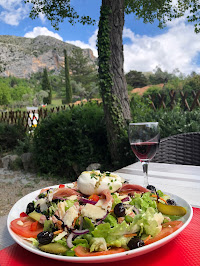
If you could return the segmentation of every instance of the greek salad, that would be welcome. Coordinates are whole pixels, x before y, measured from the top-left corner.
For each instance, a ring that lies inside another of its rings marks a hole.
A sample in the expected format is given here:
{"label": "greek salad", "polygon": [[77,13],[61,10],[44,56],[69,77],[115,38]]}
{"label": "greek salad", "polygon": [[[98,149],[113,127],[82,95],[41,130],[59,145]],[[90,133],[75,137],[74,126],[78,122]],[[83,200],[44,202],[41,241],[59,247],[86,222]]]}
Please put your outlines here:
{"label": "greek salad", "polygon": [[77,181],[71,184],[61,184],[55,188],[42,189],[35,200],[27,204],[26,210],[22,210],[19,217],[11,222],[10,227],[14,232],[28,241],[31,241],[32,245],[44,252],[66,256],[75,256],[80,257],[106,255],[118,253],[148,245],[169,235],[182,226],[183,222],[178,220],[188,212],[183,206],[177,206],[175,201],[161,191],[150,185],[145,188],[141,186],[127,183],[124,179],[117,174],[108,172],[101,173],[97,170],[83,172],[78,178]]}

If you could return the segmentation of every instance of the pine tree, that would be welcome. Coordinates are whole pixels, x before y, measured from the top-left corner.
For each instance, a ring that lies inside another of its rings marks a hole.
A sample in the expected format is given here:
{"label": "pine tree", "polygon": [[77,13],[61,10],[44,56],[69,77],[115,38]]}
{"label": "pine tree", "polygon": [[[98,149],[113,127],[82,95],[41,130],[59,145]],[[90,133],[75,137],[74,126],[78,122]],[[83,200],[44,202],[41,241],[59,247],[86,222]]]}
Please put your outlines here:
{"label": "pine tree", "polygon": [[43,71],[42,84],[42,89],[43,91],[47,91],[49,95],[47,96],[49,97],[44,98],[43,101],[45,104],[51,104],[52,98],[52,90],[49,80],[47,70],[45,67]]}
{"label": "pine tree", "polygon": [[69,69],[67,54],[66,50],[64,50],[65,66],[65,80],[66,96],[66,103],[71,103],[72,101],[72,90],[70,82]]}

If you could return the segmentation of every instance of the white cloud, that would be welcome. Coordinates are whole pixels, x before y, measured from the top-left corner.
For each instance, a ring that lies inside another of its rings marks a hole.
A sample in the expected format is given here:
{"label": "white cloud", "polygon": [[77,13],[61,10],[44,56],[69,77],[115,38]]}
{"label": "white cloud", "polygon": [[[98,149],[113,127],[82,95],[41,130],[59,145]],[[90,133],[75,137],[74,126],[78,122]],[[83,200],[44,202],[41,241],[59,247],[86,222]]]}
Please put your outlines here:
{"label": "white cloud", "polygon": [[11,25],[16,26],[18,25],[20,21],[27,17],[28,17],[30,9],[29,10],[30,6],[28,4],[24,5],[22,0],[1,0],[0,3],[0,8],[1,6],[3,10],[4,11],[0,12],[0,20],[7,24]]}
{"label": "white cloud", "polygon": [[200,67],[195,60],[200,53],[200,35],[194,33],[194,29],[192,25],[187,25],[180,20],[179,23],[171,24],[167,32],[153,37],[149,37],[145,35],[136,35],[129,29],[124,28],[124,38],[129,38],[129,42],[124,45],[124,62],[125,73],[131,70],[144,71],[152,71],[156,66],[160,66],[162,70],[166,70],[170,72],[177,68],[183,73],[188,74],[192,71],[200,72]]}
{"label": "white cloud", "polygon": [[45,14],[41,13],[39,13],[39,17],[42,23],[45,23],[46,22],[46,18]]}
{"label": "white cloud", "polygon": [[[30,12],[31,5],[29,3],[25,4],[24,4],[23,0],[0,0],[0,8],[1,6],[3,11],[0,12],[0,20],[9,25],[16,26],[18,26],[21,20],[22,20],[28,17]],[[46,18],[44,14],[40,13],[39,14],[39,18],[43,24],[46,20]]]}
{"label": "white cloud", "polygon": [[66,42],[74,45],[79,47],[83,49],[87,49],[88,48],[92,50],[94,55],[95,56],[97,57],[98,55],[96,46],[97,36],[98,30],[95,30],[95,31],[91,37],[89,38],[88,43],[85,43],[79,40],[73,41],[69,41],[67,40]]}
{"label": "white cloud", "polygon": [[40,35],[49,36],[53,37],[62,41],[63,41],[63,38],[57,33],[53,33],[55,32],[50,31],[45,27],[34,27],[33,31],[28,32],[23,36],[29,38],[34,38]]}

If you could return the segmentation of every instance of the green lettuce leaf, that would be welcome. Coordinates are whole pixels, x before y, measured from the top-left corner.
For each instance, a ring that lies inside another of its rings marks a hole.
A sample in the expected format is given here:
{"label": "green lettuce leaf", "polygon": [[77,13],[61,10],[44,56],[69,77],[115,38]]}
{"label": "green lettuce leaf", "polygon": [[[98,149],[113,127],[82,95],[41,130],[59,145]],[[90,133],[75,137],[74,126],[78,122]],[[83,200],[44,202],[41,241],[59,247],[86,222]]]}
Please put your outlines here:
{"label": "green lettuce leaf", "polygon": [[150,197],[151,193],[150,192],[146,192],[146,193],[139,195],[141,194],[135,193],[135,196],[129,204],[132,205],[134,205],[138,210],[139,208],[140,212],[145,213],[148,208],[151,207],[156,210],[157,210],[157,208],[156,201]]}

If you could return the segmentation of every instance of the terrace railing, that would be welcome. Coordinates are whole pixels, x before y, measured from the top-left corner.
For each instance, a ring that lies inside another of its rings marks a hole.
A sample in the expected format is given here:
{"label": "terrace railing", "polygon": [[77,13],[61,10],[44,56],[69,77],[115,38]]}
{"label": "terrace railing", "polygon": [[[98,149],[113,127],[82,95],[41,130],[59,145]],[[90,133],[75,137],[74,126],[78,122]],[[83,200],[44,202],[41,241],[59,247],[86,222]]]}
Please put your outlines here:
{"label": "terrace railing", "polygon": [[[185,93],[182,91],[176,91],[173,90],[169,91],[169,100],[167,100],[167,95],[163,93],[159,93],[154,96],[148,95],[149,101],[150,99],[150,104],[151,106],[155,111],[161,108],[166,109],[168,108],[173,109],[177,104],[179,102],[181,107],[185,110],[187,111],[191,111],[195,109],[196,107],[200,107],[199,96],[200,98],[200,90],[196,92],[194,91],[192,91],[192,95],[188,96],[188,94],[186,91]],[[190,98],[190,105],[188,102]]]}

